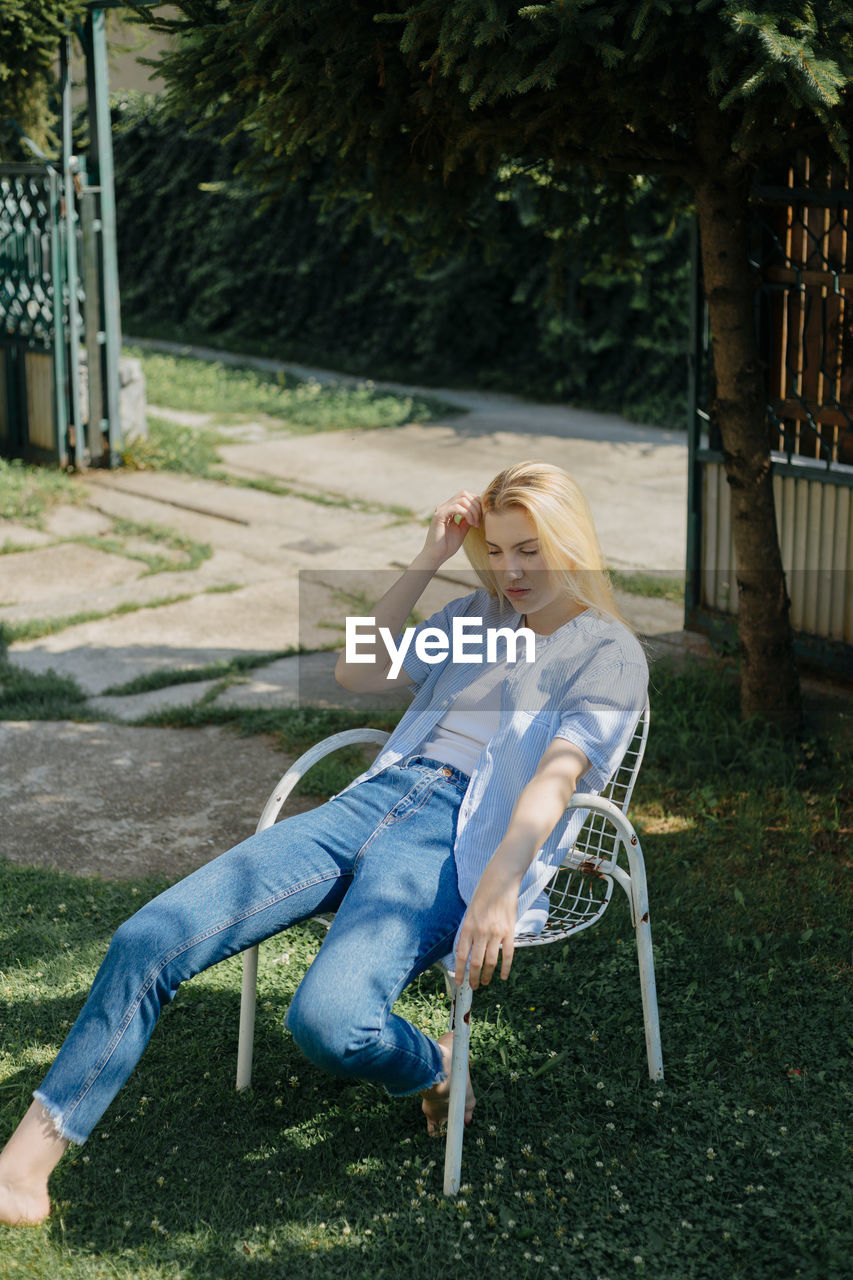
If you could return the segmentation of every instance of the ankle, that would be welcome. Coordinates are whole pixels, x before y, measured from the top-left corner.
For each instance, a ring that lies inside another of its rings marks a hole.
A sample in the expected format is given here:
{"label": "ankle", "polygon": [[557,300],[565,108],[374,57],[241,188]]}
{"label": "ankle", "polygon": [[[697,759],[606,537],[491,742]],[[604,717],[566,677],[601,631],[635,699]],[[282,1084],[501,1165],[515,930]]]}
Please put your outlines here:
{"label": "ankle", "polygon": [[33,1102],[0,1154],[0,1182],[13,1186],[46,1189],[49,1176],[68,1146],[68,1140],[60,1136],[52,1119],[39,1102]]}
{"label": "ankle", "polygon": [[0,1188],[6,1188],[11,1192],[28,1194],[32,1193],[47,1192],[48,1179],[44,1175],[35,1170],[11,1164],[6,1168],[0,1160]]}

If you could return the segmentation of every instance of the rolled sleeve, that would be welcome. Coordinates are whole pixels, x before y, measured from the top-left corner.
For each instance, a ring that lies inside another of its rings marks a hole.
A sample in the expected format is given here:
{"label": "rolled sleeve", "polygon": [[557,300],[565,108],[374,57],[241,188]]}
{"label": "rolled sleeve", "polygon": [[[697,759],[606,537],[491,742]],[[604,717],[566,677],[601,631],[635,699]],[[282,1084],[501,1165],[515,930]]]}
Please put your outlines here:
{"label": "rolled sleeve", "polygon": [[570,688],[555,736],[570,742],[582,750],[589,760],[595,775],[595,785],[600,788],[605,785],[618,765],[630,741],[646,700],[649,673],[646,664],[620,661],[581,676]]}

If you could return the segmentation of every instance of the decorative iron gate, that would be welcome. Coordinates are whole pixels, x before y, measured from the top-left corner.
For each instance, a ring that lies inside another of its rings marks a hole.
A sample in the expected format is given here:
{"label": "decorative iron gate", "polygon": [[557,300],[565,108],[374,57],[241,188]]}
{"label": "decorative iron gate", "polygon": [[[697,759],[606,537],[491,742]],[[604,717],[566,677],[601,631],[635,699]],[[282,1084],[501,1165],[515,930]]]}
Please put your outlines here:
{"label": "decorative iron gate", "polygon": [[[778,531],[798,652],[823,666],[853,672],[853,264],[853,195],[846,172],[813,171],[806,157],[793,164],[780,184],[756,186],[751,263],[762,279],[756,295],[756,321],[767,374],[767,417]],[[708,632],[730,634],[738,607],[730,503],[719,436],[701,405],[708,403],[709,343],[701,291],[697,241],[694,254],[689,431],[688,581],[685,626]]]}
{"label": "decorative iron gate", "polygon": [[68,395],[64,333],[61,312],[63,305],[64,226],[61,215],[60,176],[51,166],[28,165],[24,166],[0,166],[0,452],[12,456],[68,462]]}
{"label": "decorative iron gate", "polygon": [[[0,455],[77,465],[113,465],[120,448],[119,390],[120,312],[116,255],[112,149],[107,70],[106,7],[121,0],[106,0],[106,4],[91,3],[77,35],[86,61],[89,147],[86,165],[73,154],[71,119],[71,34],[62,37],[59,50],[59,84],[62,108],[62,155],[53,164],[30,142],[41,164],[0,167]],[[86,377],[80,374],[85,359]]]}

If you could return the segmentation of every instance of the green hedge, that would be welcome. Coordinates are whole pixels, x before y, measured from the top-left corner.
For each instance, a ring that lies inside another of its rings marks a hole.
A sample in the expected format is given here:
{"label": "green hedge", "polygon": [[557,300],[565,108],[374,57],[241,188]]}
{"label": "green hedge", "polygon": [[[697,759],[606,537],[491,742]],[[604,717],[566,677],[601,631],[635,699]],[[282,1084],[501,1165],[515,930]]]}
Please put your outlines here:
{"label": "green hedge", "polygon": [[688,259],[686,218],[674,219],[665,193],[650,182],[627,181],[622,193],[606,193],[585,178],[543,204],[543,183],[530,176],[511,188],[496,180],[444,256],[423,271],[401,243],[353,221],[354,208],[345,202],[323,211],[306,184],[295,183],[264,210],[259,195],[233,176],[244,146],[239,137],[223,145],[214,131],[191,131],[152,98],[134,94],[114,99],[116,179],[123,323],[129,334],[178,338],[382,377],[403,378],[435,385],[479,385],[624,413],[639,420],[681,427],[685,413]]}

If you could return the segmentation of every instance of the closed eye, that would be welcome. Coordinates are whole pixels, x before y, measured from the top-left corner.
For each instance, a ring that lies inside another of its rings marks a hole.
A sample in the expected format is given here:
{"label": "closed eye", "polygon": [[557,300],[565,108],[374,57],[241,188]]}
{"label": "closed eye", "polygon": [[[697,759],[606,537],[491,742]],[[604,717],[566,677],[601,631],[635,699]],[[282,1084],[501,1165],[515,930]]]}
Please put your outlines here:
{"label": "closed eye", "polygon": [[[529,557],[540,555],[539,547],[531,549],[519,549],[521,555]],[[503,554],[501,548],[489,546],[487,550],[488,556],[493,557]]]}

